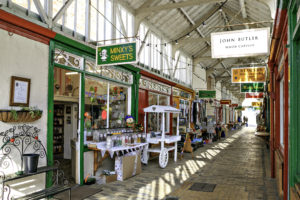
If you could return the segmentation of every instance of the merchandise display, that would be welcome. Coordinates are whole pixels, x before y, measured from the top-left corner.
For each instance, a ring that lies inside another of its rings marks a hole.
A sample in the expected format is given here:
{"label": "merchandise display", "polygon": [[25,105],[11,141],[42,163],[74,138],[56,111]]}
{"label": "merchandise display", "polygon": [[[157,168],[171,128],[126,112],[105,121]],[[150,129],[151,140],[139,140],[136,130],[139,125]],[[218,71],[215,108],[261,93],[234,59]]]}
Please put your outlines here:
{"label": "merchandise display", "polygon": [[53,130],[53,153],[55,158],[61,158],[63,157],[64,149],[64,105],[59,104],[55,104],[54,107],[54,111]]}

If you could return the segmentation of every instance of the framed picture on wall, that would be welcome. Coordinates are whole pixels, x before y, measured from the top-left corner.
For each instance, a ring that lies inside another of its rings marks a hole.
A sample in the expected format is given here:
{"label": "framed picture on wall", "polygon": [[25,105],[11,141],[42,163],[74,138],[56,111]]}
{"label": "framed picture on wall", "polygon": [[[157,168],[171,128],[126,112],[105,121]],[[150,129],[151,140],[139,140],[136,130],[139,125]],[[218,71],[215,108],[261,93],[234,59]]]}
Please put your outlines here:
{"label": "framed picture on wall", "polygon": [[12,76],[11,79],[10,98],[10,106],[29,106],[30,90],[30,86],[31,80],[29,79],[20,77]]}

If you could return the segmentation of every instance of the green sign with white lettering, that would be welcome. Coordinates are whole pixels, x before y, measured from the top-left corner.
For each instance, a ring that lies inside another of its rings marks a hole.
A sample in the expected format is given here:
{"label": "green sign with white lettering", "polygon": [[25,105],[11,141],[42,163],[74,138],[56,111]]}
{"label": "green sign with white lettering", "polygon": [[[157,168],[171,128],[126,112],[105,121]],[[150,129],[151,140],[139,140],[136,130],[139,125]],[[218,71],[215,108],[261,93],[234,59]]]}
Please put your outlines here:
{"label": "green sign with white lettering", "polygon": [[136,63],[137,59],[136,43],[134,42],[132,43],[128,43],[109,45],[101,46],[97,46],[97,50],[96,55],[97,59],[97,66],[110,65],[127,64],[132,63]]}
{"label": "green sign with white lettering", "polygon": [[216,91],[211,91],[203,90],[198,92],[199,98],[216,98]]}
{"label": "green sign with white lettering", "polygon": [[241,92],[246,92],[248,93],[251,92],[249,93],[254,92],[264,92],[264,83],[242,83],[241,86]]}

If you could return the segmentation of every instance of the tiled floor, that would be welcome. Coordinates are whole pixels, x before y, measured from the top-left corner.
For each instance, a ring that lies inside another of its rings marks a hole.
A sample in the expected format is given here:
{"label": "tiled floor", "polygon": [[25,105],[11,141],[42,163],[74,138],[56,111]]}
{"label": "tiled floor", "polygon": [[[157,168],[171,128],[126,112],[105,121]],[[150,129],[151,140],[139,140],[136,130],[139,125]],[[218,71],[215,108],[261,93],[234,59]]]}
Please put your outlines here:
{"label": "tiled floor", "polygon": [[[111,200],[115,199],[119,200],[136,199],[144,200],[157,199],[164,199],[167,197],[176,197],[182,200],[188,200],[205,199],[203,200],[218,199],[223,200],[232,199],[240,200],[245,199],[256,200],[260,199],[265,200],[275,200],[279,199],[276,192],[275,180],[270,179],[269,160],[269,152],[262,138],[254,136],[254,128],[244,128],[243,129],[232,133],[225,139],[215,143],[206,145],[198,150],[194,153],[194,160],[189,153],[184,153],[184,158],[176,163],[170,159],[168,166],[164,169],[159,168],[157,159],[151,161],[147,166],[143,166],[143,170],[141,174],[122,182],[114,182],[103,186],[103,191],[96,194],[88,198],[89,200],[104,199]],[[211,184],[216,184],[212,192],[205,192],[189,190],[194,183],[199,183],[202,188],[204,183]]]}

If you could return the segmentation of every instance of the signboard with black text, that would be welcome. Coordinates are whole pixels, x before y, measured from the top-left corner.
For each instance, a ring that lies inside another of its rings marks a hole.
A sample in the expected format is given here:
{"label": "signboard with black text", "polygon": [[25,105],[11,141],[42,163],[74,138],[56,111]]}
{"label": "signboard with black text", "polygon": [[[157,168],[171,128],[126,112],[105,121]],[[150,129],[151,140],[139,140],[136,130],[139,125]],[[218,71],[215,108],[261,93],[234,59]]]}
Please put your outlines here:
{"label": "signboard with black text", "polygon": [[219,58],[240,57],[245,57],[263,55],[269,55],[270,39],[270,28],[259,28],[257,29],[247,29],[235,31],[217,32],[211,33],[211,52],[212,58]]}

